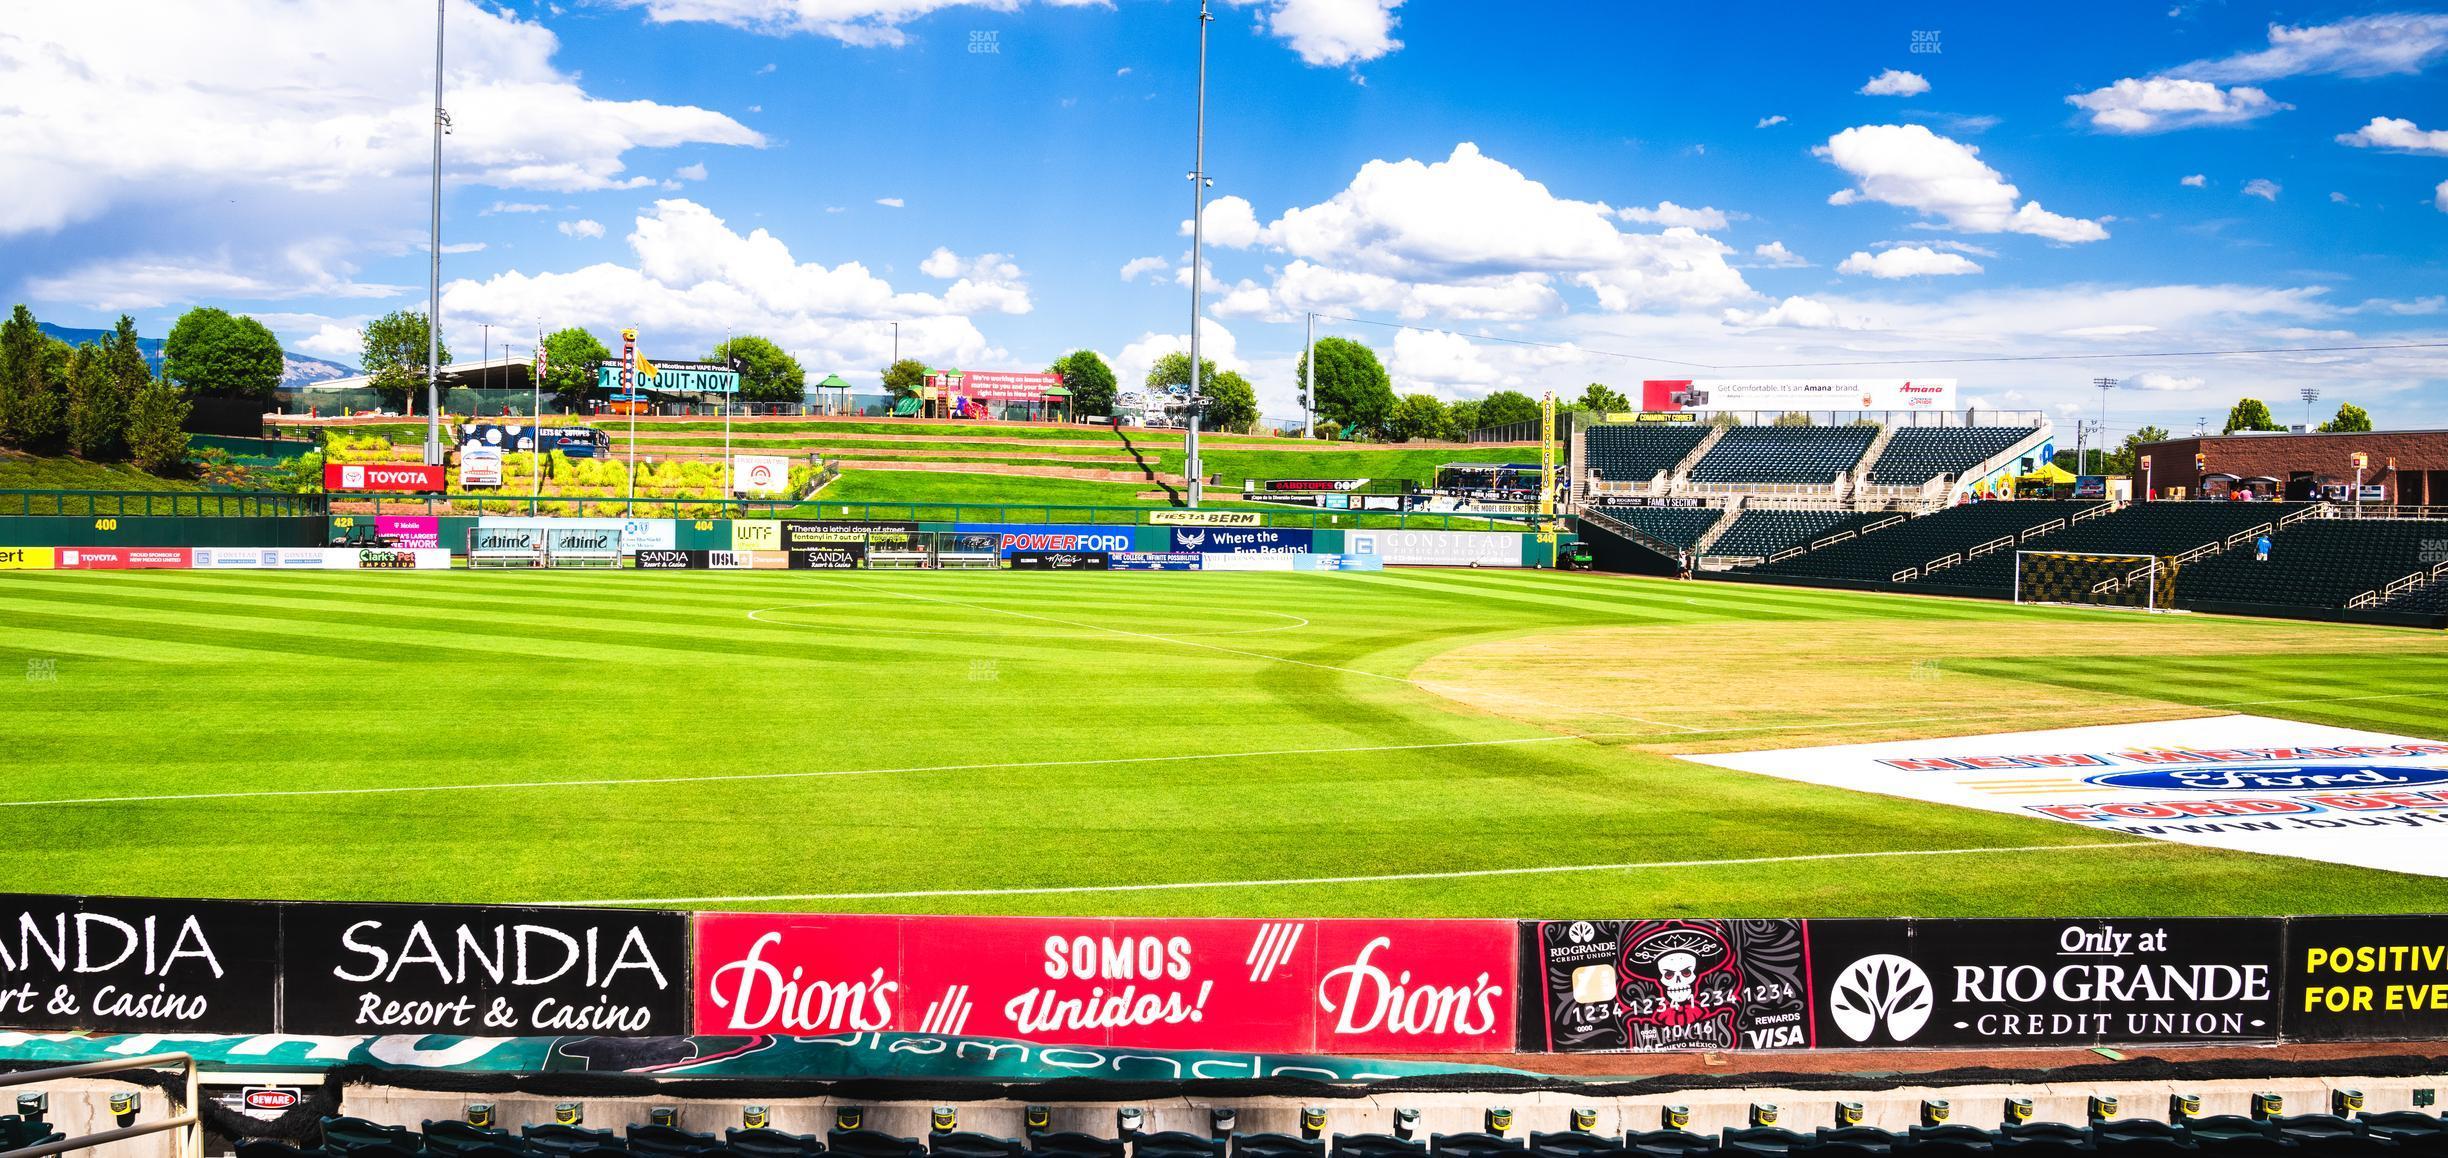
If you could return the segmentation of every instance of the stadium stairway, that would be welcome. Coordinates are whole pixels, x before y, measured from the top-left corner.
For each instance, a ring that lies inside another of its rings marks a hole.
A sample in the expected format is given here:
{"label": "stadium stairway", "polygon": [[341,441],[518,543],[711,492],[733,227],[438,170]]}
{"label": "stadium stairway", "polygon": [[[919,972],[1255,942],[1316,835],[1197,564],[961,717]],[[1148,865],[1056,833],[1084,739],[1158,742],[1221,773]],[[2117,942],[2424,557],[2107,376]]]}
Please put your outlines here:
{"label": "stadium stairway", "polygon": [[1722,577],[1864,589],[1884,589],[1918,576],[1933,563],[1960,562],[2037,539],[2104,508],[2106,504],[2047,500],[1965,504],[1909,519],[1899,524],[1747,570],[1723,573]]}
{"label": "stadium stairway", "polygon": [[1680,549],[1615,516],[1628,508],[1585,507],[1572,522],[1578,539],[1590,548],[1595,566],[1603,571],[1658,576],[1676,576],[1681,574]]}
{"label": "stadium stairway", "polygon": [[[2310,504],[2187,502],[2135,503],[2051,533],[2026,549],[2086,553],[2178,556],[2207,547],[2214,553],[2229,541],[2240,538],[2248,541],[2254,531],[2274,530],[2278,519],[2307,508]],[[1937,593],[2004,599],[2013,597],[2017,572],[2017,552],[2001,550],[1925,575],[1906,586]],[[2184,591],[2181,567],[2178,598]]]}

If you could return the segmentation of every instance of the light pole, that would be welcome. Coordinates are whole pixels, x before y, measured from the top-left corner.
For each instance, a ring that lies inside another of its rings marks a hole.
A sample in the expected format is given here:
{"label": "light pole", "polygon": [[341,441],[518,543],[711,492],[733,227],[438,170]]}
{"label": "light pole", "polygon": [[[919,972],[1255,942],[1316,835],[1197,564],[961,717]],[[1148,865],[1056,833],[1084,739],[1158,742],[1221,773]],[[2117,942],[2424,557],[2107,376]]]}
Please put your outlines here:
{"label": "light pole", "polygon": [[1314,439],[1314,382],[1315,328],[1316,313],[1311,312],[1306,315],[1307,330],[1303,368],[1304,439]]}
{"label": "light pole", "polygon": [[1194,194],[1192,266],[1190,272],[1192,307],[1189,337],[1189,383],[1185,453],[1189,507],[1196,510],[1201,502],[1203,469],[1199,452],[1199,434],[1202,417],[1200,370],[1200,333],[1204,190],[1211,184],[1204,171],[1204,118],[1208,26],[1212,19],[1208,0],[1201,0],[1199,15],[1199,49],[1193,170],[1189,175]]}
{"label": "light pole", "polygon": [[2305,428],[2307,432],[2312,430],[2313,405],[2320,398],[2320,392],[2317,388],[2308,386],[2302,388],[2299,395],[2306,406],[2306,419]]}
{"label": "light pole", "polygon": [[2107,464],[2106,429],[2109,392],[2118,386],[2118,380],[2114,378],[2100,377],[2093,380],[2093,384],[2102,391],[2102,406],[2101,417],[2098,427],[2098,436],[2101,470],[2104,475]]}
{"label": "light pole", "polygon": [[439,289],[441,266],[440,226],[442,193],[441,167],[443,138],[450,122],[443,104],[444,16],[447,0],[437,0],[436,21],[436,60],[434,74],[434,114],[431,185],[431,229],[429,243],[429,308],[426,320],[428,324],[428,428],[424,458],[427,465],[443,463],[439,417]]}

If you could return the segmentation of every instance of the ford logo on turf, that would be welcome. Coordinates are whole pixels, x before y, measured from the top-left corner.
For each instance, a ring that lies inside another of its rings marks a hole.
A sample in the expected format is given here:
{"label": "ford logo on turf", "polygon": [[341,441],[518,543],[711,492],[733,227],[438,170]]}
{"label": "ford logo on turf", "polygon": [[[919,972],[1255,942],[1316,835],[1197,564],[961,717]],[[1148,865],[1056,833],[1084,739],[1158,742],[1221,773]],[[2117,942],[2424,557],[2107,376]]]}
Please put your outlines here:
{"label": "ford logo on turf", "polygon": [[2085,782],[2097,785],[2150,790],[2235,791],[2321,791],[2403,787],[2448,782],[2448,767],[2356,764],[2319,765],[2269,764],[2261,765],[2142,770],[2091,776]]}

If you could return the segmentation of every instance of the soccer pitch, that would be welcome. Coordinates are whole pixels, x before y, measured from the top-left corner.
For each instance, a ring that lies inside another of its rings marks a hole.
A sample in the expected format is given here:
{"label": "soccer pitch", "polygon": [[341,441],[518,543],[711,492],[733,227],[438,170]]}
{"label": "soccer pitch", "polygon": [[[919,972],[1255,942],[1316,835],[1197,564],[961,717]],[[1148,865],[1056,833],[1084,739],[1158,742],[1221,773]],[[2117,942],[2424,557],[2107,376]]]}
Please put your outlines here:
{"label": "soccer pitch", "polygon": [[711,908],[990,913],[1506,916],[2172,915],[2437,909],[2440,880],[2193,847],[1747,775],[1675,755],[2168,718],[2235,711],[2436,738],[2448,733],[2448,642],[2437,633],[1539,573],[205,573],[1,573],[0,877],[8,891],[488,902],[635,902]]}

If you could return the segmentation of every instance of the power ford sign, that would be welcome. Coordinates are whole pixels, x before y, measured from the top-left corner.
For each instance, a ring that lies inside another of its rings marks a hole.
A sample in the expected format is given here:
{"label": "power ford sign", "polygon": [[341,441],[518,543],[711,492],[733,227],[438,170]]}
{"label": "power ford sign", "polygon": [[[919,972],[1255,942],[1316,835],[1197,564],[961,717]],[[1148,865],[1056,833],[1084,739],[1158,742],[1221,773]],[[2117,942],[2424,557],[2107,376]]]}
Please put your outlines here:
{"label": "power ford sign", "polygon": [[2448,782],[2448,766],[2353,764],[2327,766],[2287,764],[2273,764],[2260,766],[2163,769],[2115,773],[2084,778],[2086,783],[2121,788],[2215,792],[2295,792],[2319,790],[2357,790],[2419,786]]}
{"label": "power ford sign", "polygon": [[1007,557],[1016,551],[1093,552],[1117,553],[1131,551],[1133,547],[1131,528],[1089,525],[1037,524],[962,523],[954,525],[956,533],[995,535],[997,555]]}

